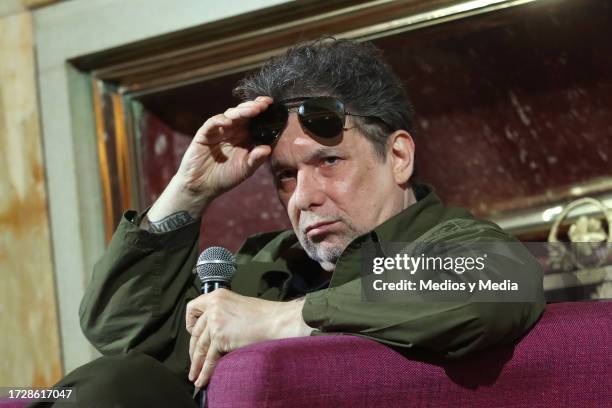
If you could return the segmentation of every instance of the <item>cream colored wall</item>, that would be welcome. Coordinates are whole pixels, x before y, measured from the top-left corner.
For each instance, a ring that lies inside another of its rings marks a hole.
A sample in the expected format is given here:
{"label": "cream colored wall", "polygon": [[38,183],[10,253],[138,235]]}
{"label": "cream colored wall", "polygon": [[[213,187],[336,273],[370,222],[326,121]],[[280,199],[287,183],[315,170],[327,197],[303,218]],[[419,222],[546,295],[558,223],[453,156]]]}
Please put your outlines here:
{"label": "cream colored wall", "polygon": [[56,382],[62,375],[60,344],[54,285],[48,212],[38,108],[31,14],[27,11],[0,18],[0,301],[0,386],[48,386]]}

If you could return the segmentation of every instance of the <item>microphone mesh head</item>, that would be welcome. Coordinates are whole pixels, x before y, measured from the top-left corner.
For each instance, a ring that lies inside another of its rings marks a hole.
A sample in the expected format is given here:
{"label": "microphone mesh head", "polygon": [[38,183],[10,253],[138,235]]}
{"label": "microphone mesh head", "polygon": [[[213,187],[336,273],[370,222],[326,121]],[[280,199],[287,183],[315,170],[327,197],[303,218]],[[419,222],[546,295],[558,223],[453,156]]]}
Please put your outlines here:
{"label": "microphone mesh head", "polygon": [[235,258],[230,251],[222,247],[209,247],[202,252],[199,257],[196,266],[196,272],[202,282],[215,281],[230,282],[233,275],[236,269],[236,263]]}

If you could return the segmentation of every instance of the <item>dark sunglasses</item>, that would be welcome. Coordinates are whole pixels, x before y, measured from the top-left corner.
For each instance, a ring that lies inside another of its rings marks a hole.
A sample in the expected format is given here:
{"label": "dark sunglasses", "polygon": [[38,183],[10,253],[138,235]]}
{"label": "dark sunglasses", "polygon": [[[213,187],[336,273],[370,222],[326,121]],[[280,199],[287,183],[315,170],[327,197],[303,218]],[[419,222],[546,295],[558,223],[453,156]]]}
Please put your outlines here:
{"label": "dark sunglasses", "polygon": [[287,124],[289,112],[297,108],[298,119],[302,126],[315,136],[326,139],[331,139],[341,134],[344,129],[346,115],[363,117],[378,120],[390,128],[382,119],[375,117],[346,112],[344,102],[334,97],[321,96],[319,97],[304,97],[288,99],[273,103],[263,112],[250,121],[249,128],[253,142],[257,145],[265,144],[272,145],[281,135]]}

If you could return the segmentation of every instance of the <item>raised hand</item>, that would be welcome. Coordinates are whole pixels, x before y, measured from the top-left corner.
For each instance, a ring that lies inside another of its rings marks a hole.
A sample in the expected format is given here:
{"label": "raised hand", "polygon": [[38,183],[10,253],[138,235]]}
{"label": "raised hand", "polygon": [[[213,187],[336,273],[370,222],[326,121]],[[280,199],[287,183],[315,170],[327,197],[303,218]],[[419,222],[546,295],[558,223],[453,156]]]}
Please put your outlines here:
{"label": "raised hand", "polygon": [[184,155],[176,174],[147,214],[148,222],[156,224],[174,217],[182,220],[199,218],[207,205],[221,194],[231,189],[253,174],[271,153],[271,146],[263,145],[253,147],[249,140],[248,127],[249,120],[264,111],[273,102],[270,97],[260,96],[254,100],[242,103],[208,119],[196,133]]}
{"label": "raised hand", "polygon": [[223,113],[209,118],[197,132],[183,158],[176,176],[189,191],[212,199],[240,183],[252,174],[263,162],[270,153],[271,147],[264,145],[252,148],[249,141],[248,126],[248,121],[263,111],[272,103],[272,99],[268,97],[259,97],[253,101],[248,101],[227,110]]}

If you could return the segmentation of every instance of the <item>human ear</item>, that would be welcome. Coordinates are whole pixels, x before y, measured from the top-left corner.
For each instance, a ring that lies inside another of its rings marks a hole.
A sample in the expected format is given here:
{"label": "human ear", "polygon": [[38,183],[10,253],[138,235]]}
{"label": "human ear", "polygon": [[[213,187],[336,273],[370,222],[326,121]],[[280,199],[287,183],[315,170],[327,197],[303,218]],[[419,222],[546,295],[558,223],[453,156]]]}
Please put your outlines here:
{"label": "human ear", "polygon": [[388,161],[389,159],[395,182],[399,185],[404,185],[408,182],[414,171],[414,160],[415,146],[412,136],[406,130],[397,130],[389,136]]}

